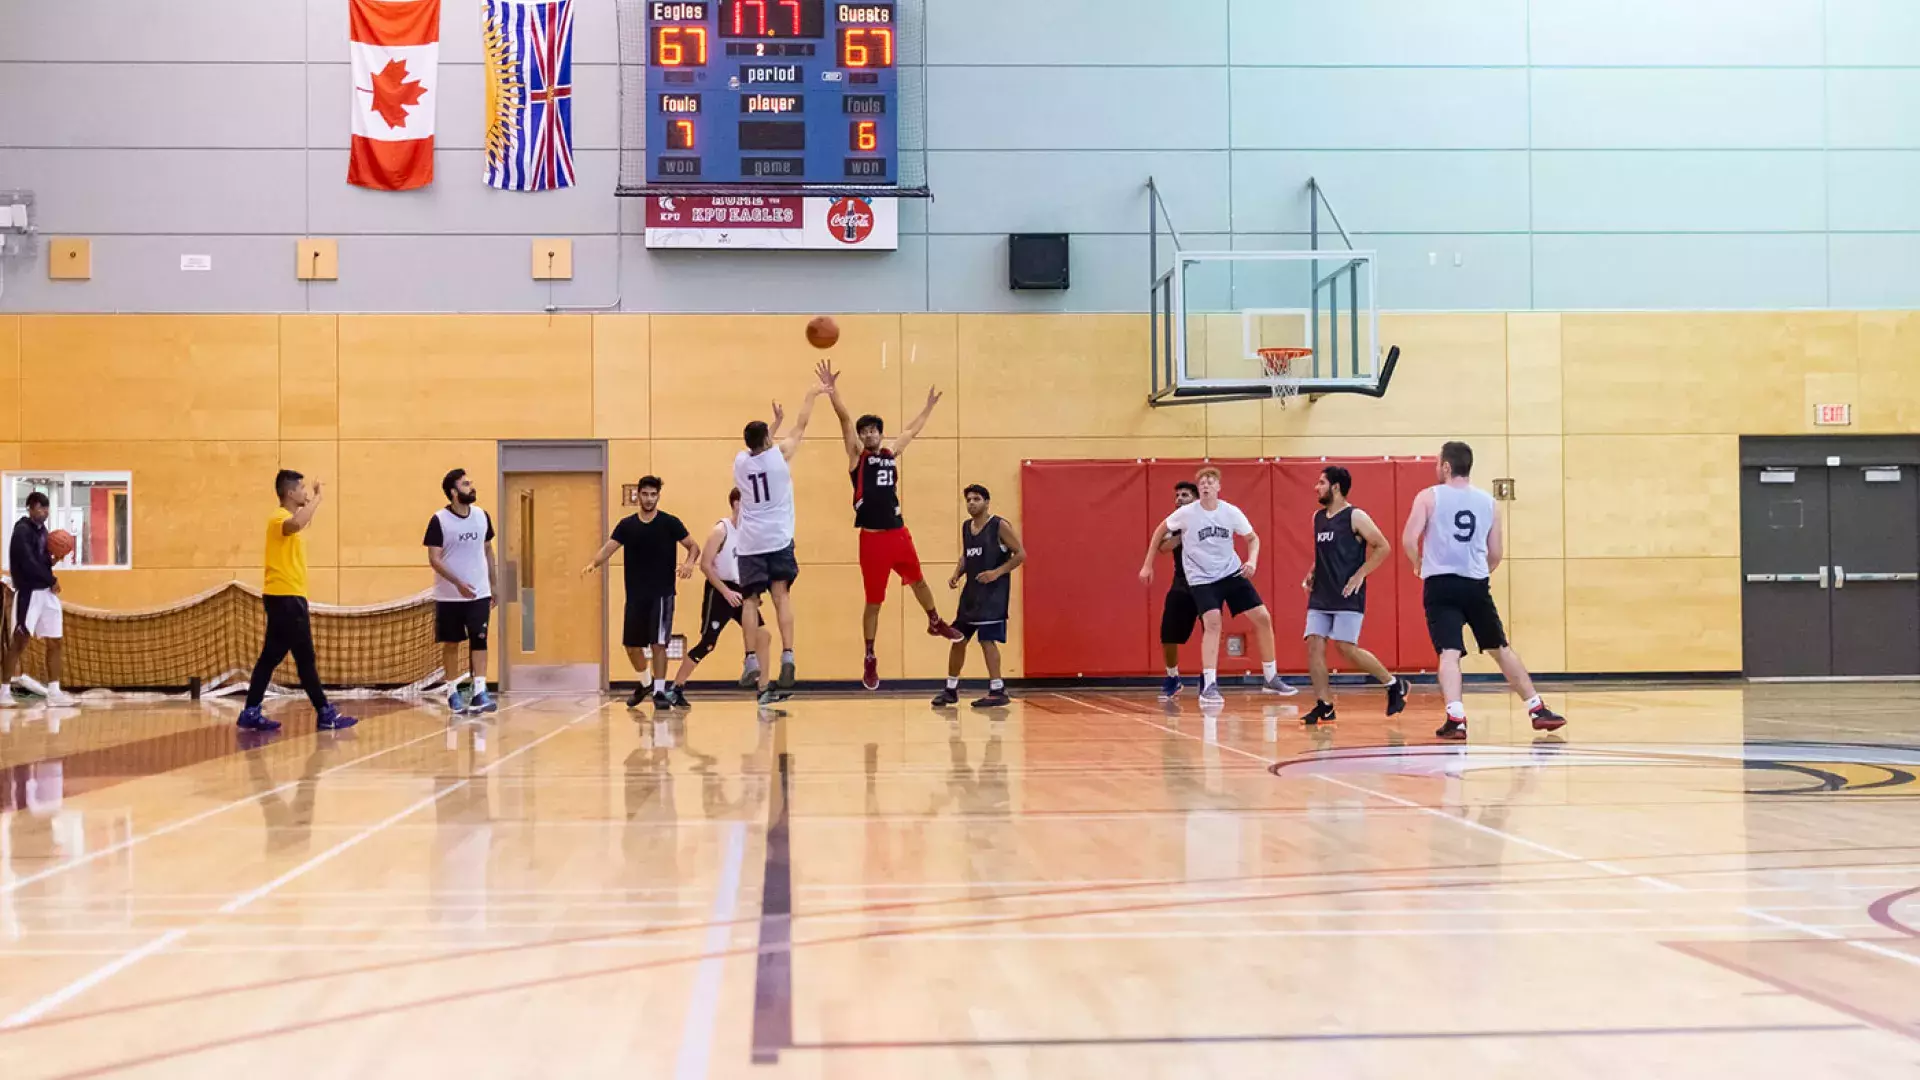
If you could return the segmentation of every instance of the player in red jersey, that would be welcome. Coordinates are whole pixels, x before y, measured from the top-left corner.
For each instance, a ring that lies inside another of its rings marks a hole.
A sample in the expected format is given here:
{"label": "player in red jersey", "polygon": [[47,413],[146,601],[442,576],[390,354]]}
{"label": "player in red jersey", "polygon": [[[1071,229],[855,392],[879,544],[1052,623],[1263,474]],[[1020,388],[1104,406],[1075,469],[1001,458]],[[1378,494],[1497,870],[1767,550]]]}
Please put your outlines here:
{"label": "player in red jersey", "polygon": [[927,633],[959,642],[964,637],[939,616],[932,591],[927,585],[910,532],[904,524],[898,493],[898,463],[908,446],[922,430],[942,395],[930,387],[924,408],[895,439],[885,440],[883,419],[870,414],[853,419],[835,384],[830,383],[829,399],[839,419],[848,456],[856,527],[860,531],[859,556],[865,590],[863,625],[866,648],[862,685],[871,691],[880,687],[874,647],[882,604],[892,575],[897,574],[928,614]]}

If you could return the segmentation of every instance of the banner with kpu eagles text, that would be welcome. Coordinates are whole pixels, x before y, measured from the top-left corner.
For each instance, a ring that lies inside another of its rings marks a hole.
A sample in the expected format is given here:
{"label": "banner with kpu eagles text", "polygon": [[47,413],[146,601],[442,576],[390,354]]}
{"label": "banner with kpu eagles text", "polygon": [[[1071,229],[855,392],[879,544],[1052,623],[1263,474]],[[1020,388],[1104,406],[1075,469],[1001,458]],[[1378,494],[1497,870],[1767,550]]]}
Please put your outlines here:
{"label": "banner with kpu eagles text", "polygon": [[743,249],[748,250],[898,250],[898,199],[890,198],[742,195],[671,196],[653,196],[646,200],[646,247],[655,248]]}

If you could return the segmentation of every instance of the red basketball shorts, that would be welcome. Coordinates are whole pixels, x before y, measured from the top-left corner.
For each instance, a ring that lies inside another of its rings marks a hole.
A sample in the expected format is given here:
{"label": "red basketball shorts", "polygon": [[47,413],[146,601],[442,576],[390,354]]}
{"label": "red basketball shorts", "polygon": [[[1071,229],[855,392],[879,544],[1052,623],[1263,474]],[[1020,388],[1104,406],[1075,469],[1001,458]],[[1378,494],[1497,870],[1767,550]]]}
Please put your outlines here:
{"label": "red basketball shorts", "polygon": [[867,604],[881,604],[886,597],[890,575],[897,573],[903,584],[910,586],[924,580],[924,575],[909,529],[903,527],[884,531],[860,530],[859,535],[859,557]]}

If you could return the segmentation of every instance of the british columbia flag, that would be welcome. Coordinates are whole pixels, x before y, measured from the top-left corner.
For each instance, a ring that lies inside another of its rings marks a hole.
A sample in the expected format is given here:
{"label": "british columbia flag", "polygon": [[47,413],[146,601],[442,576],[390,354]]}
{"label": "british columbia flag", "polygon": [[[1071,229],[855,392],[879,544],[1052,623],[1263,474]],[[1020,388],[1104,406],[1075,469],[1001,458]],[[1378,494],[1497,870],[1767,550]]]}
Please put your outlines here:
{"label": "british columbia flag", "polygon": [[484,0],[483,49],[486,66],[486,183],[503,190],[540,191],[571,187],[575,179],[572,140],[572,64],[573,0],[544,0],[540,2]]}

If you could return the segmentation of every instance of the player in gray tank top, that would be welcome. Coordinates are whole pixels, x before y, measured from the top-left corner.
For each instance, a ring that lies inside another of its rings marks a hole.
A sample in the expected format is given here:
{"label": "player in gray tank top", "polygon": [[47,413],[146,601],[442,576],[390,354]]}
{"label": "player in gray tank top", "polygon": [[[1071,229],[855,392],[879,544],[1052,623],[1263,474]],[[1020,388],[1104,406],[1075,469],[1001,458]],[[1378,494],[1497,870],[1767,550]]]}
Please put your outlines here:
{"label": "player in gray tank top", "polygon": [[1465,741],[1467,734],[1462,691],[1461,661],[1465,651],[1463,630],[1470,628],[1480,649],[1494,658],[1513,691],[1524,700],[1535,730],[1555,731],[1566,722],[1542,703],[1518,654],[1510,646],[1490,590],[1490,576],[1503,557],[1503,537],[1493,496],[1470,485],[1473,452],[1465,442],[1451,441],[1443,445],[1435,467],[1438,484],[1422,491],[1414,500],[1403,536],[1404,549],[1423,581],[1423,598],[1430,639],[1439,657],[1438,678],[1446,704],[1446,719],[1435,735],[1444,740]]}

